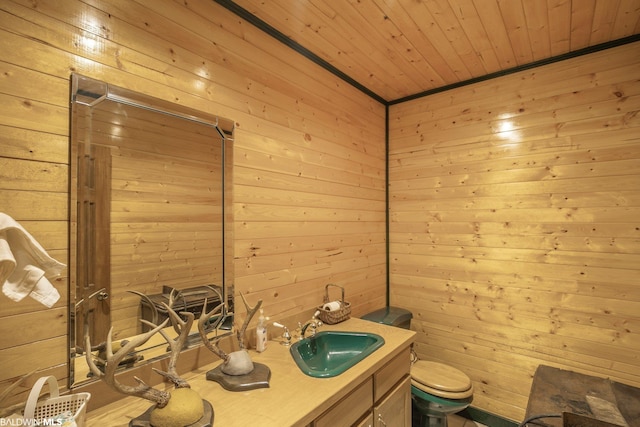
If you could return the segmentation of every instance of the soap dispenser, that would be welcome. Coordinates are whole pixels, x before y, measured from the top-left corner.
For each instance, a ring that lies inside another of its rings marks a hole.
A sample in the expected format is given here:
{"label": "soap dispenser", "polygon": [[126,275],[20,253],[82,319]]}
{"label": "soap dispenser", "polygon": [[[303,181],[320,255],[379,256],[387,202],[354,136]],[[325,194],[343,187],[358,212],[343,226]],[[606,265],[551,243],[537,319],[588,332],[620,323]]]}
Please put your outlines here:
{"label": "soap dispenser", "polygon": [[267,335],[266,322],[269,318],[264,316],[263,309],[260,309],[260,313],[259,320],[256,331],[256,352],[262,352],[266,350],[267,340]]}

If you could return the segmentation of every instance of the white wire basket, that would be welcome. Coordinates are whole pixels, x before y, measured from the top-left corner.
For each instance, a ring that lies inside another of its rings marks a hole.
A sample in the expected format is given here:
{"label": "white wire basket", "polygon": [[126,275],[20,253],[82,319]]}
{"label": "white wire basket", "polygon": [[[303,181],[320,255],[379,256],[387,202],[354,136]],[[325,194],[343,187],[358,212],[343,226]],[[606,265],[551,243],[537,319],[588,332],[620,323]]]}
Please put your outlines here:
{"label": "white wire basket", "polygon": [[[60,396],[57,381],[54,376],[47,376],[38,379],[31,390],[24,410],[24,414],[23,418],[28,422],[34,422],[31,420],[37,420],[40,424],[47,420],[57,419],[67,413],[71,413],[77,427],[84,427],[86,412],[86,405],[90,398],[90,393],[84,392]],[[38,399],[46,381],[49,389],[49,397],[38,402]]]}

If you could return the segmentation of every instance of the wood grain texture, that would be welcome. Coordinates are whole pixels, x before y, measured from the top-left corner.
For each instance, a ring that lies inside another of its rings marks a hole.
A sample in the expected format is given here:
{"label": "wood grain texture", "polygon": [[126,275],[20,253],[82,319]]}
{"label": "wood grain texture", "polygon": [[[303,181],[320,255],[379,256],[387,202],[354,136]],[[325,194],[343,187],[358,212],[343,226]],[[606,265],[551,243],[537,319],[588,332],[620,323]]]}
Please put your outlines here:
{"label": "wood grain texture", "polygon": [[640,212],[639,92],[640,46],[636,44],[578,58],[394,106],[390,118],[390,241],[391,303],[412,310],[418,335],[416,349],[421,358],[449,363],[470,375],[476,388],[473,406],[515,420],[523,419],[533,374],[540,363],[640,386],[640,290],[638,282],[640,263]]}
{"label": "wood grain texture", "polygon": [[[390,107],[391,303],[413,310],[419,355],[452,364],[470,375],[477,390],[474,406],[516,420],[522,419],[534,370],[541,363],[639,385],[638,290],[640,189],[638,124],[640,51],[637,43]],[[67,260],[69,249],[69,75],[75,72],[233,120],[236,124],[234,188],[236,291],[264,301],[265,313],[275,320],[296,317],[320,304],[328,281],[344,286],[356,317],[385,304],[385,107],[210,1],[129,0],[43,1],[13,0],[0,3],[0,208],[23,224],[57,260]],[[318,53],[337,54],[352,77],[391,99],[545,57],[640,32],[636,0],[567,2],[548,0],[546,15],[539,3],[498,1],[349,2],[344,12],[327,1],[304,2],[310,17],[296,16],[279,2],[237,1],[263,19],[296,29],[287,33]],[[68,280],[65,272],[53,283],[63,296],[51,312],[28,298],[18,304],[2,300],[0,317],[7,331],[1,349],[0,388],[37,366],[35,377],[53,373],[66,384]],[[135,234],[123,227],[113,241],[125,257],[158,258],[153,252],[169,229],[159,229],[145,251],[134,253],[127,243]],[[14,335],[26,316],[57,326]],[[143,182],[136,182],[138,216],[149,212]],[[120,193],[136,176],[124,152]],[[121,280],[144,277],[144,268],[122,272]],[[362,54],[373,43],[387,51]],[[167,185],[170,193],[177,197],[184,187]],[[413,21],[429,23],[428,37]],[[26,399],[22,387],[9,403]],[[459,21],[465,33],[447,31]],[[198,230],[182,225],[185,238]],[[176,243],[171,251],[188,250]],[[615,17],[607,5],[617,5]]]}
{"label": "wood grain texture", "polygon": [[639,33],[640,11],[637,0],[444,0],[374,0],[370,1],[300,0],[293,7],[290,0],[234,0],[237,4],[387,101],[392,101],[479,77],[631,36]]}
{"label": "wood grain texture", "polygon": [[[0,8],[0,209],[24,224],[55,258],[66,262],[69,250],[69,88],[71,71],[235,121],[235,201],[236,293],[243,292],[252,303],[262,297],[266,314],[277,320],[307,312],[322,303],[325,285],[330,282],[344,286],[355,317],[385,304],[385,189],[384,110],[383,106],[209,0],[189,2],[131,0],[43,2],[3,1]],[[28,299],[16,305],[0,295],[0,320],[10,328],[0,348],[0,389],[33,368],[39,368],[34,377],[54,372],[63,385],[66,381],[68,283],[66,272],[54,284],[63,296],[55,308],[57,327],[43,328],[51,319],[45,308]],[[163,257],[198,252],[198,247],[187,244],[196,235],[206,240],[209,232],[202,224],[182,224],[180,229],[159,224],[142,249],[131,246],[140,222],[153,219],[154,208],[147,191],[151,181],[136,173],[134,153],[121,149],[116,160],[114,216],[126,223],[117,224],[111,245],[120,252],[120,257],[151,262],[162,257],[153,249],[163,248]],[[180,181],[158,171],[146,171],[146,177],[163,176],[166,195],[179,204],[194,194],[188,186],[202,186],[208,178],[188,175]],[[169,132],[154,135],[151,142],[139,127],[121,134],[123,139],[150,146],[165,145],[174,136]],[[141,268],[113,271],[111,278],[124,286],[132,280],[143,282],[154,270]],[[44,325],[32,333],[13,337],[27,312]],[[184,164],[198,160],[184,147],[167,155]],[[119,288],[111,297],[137,311],[137,301]],[[118,202],[127,190],[139,193],[136,204]],[[167,283],[184,282],[184,275],[162,277]],[[167,234],[182,236],[168,247],[163,243]],[[172,215],[178,223],[185,208],[175,207]],[[23,388],[9,403],[25,398]],[[194,278],[203,269],[192,265]],[[115,324],[116,328],[127,329],[126,324]]]}

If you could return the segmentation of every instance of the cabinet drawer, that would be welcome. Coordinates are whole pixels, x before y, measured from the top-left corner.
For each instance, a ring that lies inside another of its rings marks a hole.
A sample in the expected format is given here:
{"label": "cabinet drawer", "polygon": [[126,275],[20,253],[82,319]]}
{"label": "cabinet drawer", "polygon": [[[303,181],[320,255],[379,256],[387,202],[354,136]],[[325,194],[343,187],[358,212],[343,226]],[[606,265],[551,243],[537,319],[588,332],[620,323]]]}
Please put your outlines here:
{"label": "cabinet drawer", "polygon": [[334,427],[340,425],[353,425],[362,418],[365,413],[370,412],[373,405],[373,378],[369,378],[338,403],[318,418],[313,425],[316,427],[325,427],[323,426]]}
{"label": "cabinet drawer", "polygon": [[374,402],[377,402],[387,393],[406,375],[410,374],[410,348],[406,347],[402,352],[374,374]]}

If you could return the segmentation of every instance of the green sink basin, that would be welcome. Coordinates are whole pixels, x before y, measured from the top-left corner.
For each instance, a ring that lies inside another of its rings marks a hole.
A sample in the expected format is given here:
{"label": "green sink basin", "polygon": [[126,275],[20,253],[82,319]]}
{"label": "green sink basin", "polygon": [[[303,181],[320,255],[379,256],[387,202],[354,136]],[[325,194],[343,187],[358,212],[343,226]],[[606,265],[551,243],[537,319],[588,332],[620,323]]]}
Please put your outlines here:
{"label": "green sink basin", "polygon": [[296,363],[303,373],[312,377],[321,378],[334,377],[341,374],[371,354],[384,344],[384,339],[379,335],[370,333],[329,331],[322,331],[312,337],[306,338],[292,345],[290,351]]}

